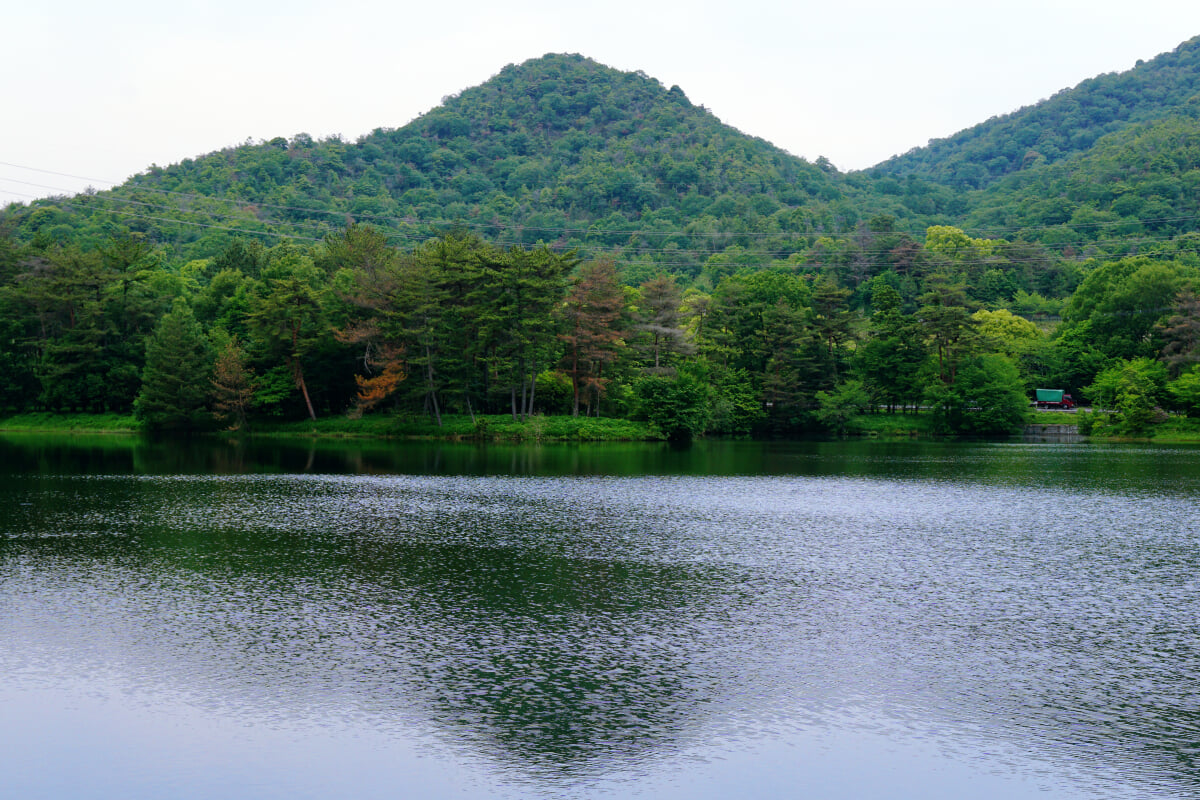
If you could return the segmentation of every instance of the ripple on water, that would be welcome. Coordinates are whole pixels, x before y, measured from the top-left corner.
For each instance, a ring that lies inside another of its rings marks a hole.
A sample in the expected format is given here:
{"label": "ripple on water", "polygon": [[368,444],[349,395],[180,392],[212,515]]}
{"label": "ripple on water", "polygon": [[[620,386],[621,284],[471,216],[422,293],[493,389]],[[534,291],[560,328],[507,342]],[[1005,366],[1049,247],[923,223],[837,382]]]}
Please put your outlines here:
{"label": "ripple on water", "polygon": [[139,697],[167,695],[256,724],[393,731],[482,759],[510,779],[563,787],[619,774],[650,775],[681,758],[719,759],[766,739],[808,741],[851,729],[901,742],[931,743],[960,761],[1019,771],[1035,761],[1051,774],[1082,776],[1115,797],[1122,779],[1150,791],[1177,792],[1199,782],[1196,674],[1200,672],[1194,496],[1187,491],[1139,493],[899,475],[727,477],[284,476],[62,478],[7,511],[0,636],[15,646],[0,661],[27,677],[46,664],[74,664],[81,674],[105,674]]}

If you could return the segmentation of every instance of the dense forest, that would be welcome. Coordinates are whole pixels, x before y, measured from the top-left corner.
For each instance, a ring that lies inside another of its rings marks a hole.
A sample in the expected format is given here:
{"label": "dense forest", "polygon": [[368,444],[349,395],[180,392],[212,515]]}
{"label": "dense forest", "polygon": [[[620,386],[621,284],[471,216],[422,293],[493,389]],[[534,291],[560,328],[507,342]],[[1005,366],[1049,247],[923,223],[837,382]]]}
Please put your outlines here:
{"label": "dense forest", "polygon": [[843,430],[851,416],[870,410],[930,408],[943,431],[994,434],[1022,423],[1033,387],[1054,386],[1117,412],[1110,424],[1126,432],[1142,431],[1169,410],[1200,414],[1200,39],[1126,72],[1097,78],[1033,106],[859,173],[842,173],[822,158],[813,164],[735,130],[643,73],[620,73],[579,56],[553,55],[510,67],[400,129],[379,129],[354,143],[298,136],[244,145],[146,171],[115,189],[11,205],[0,214],[0,402],[8,410],[135,410],[152,428],[235,427],[252,421],[351,414],[577,415],[642,417],[675,438],[701,433],[780,435]]}

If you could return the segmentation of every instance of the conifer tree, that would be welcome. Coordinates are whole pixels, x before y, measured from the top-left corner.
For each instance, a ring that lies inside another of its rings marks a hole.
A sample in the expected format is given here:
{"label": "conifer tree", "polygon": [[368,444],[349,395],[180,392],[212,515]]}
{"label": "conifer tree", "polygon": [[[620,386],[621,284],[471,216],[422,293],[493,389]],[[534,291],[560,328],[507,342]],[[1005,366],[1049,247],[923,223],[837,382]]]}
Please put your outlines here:
{"label": "conifer tree", "polygon": [[205,404],[209,391],[213,359],[209,345],[189,306],[181,299],[176,299],[170,312],[165,315],[147,343],[146,358],[141,391],[135,402],[135,414],[151,428],[183,430],[202,427],[206,421]]}
{"label": "conifer tree", "polygon": [[214,416],[231,430],[237,430],[245,425],[247,411],[251,403],[255,383],[252,373],[247,367],[245,354],[235,337],[230,337],[222,348],[215,361],[211,383],[211,392]]}
{"label": "conifer tree", "polygon": [[581,400],[588,394],[590,410],[598,410],[599,399],[604,393],[608,380],[603,373],[604,365],[613,362],[622,343],[621,316],[623,309],[623,296],[613,261],[606,260],[585,264],[568,293],[563,310],[567,331],[560,336],[567,346],[563,361],[573,386],[573,415],[578,417]]}

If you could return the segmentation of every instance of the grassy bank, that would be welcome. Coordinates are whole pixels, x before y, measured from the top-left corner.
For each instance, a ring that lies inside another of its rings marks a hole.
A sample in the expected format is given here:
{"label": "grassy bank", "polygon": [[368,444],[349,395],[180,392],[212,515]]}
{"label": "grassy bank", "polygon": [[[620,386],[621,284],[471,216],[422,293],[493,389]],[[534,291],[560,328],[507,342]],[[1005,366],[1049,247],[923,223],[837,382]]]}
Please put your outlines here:
{"label": "grassy bank", "polygon": [[16,432],[47,432],[72,433],[77,432],[100,433],[134,433],[142,430],[141,423],[131,414],[56,414],[48,412],[30,412],[11,416],[0,420],[0,430]]}
{"label": "grassy bank", "polygon": [[1028,424],[1033,425],[1078,425],[1080,420],[1078,412],[1060,411],[1052,411],[1040,411],[1032,412],[1029,416]]}
{"label": "grassy bank", "polygon": [[638,441],[659,440],[664,438],[648,423],[619,419],[554,416],[536,416],[527,420],[514,421],[510,415],[476,415],[474,420],[465,415],[444,415],[441,428],[427,417],[365,417],[361,419],[334,417],[312,421],[255,424],[248,432],[252,435],[274,435],[330,437],[361,437],[512,442],[533,441]]}
{"label": "grassy bank", "polygon": [[933,416],[926,413],[877,413],[858,416],[851,419],[847,426],[847,435],[875,438],[927,438],[933,436]]}
{"label": "grassy bank", "polygon": [[1173,415],[1164,421],[1153,424],[1141,431],[1133,432],[1122,429],[1118,421],[1108,414],[1096,413],[1093,417],[1089,437],[1092,441],[1149,441],[1168,444],[1200,444],[1200,419]]}
{"label": "grassy bank", "polygon": [[[515,421],[508,415],[477,415],[474,421],[468,416],[446,415],[440,428],[426,417],[403,418],[394,416],[376,415],[353,419],[343,416],[293,422],[256,421],[237,433],[242,436],[293,436],[331,438],[385,438],[521,442],[527,441],[651,441],[664,438],[648,423],[619,419],[554,416]],[[14,415],[0,420],[0,431],[60,433],[135,433],[143,430],[141,423],[131,415],[109,414],[58,414],[41,412]]]}
{"label": "grassy bank", "polygon": [[[236,435],[245,436],[394,439],[513,442],[605,442],[658,441],[664,438],[654,427],[644,422],[618,419],[559,416],[540,416],[517,422],[508,415],[477,415],[474,421],[466,415],[445,415],[440,429],[430,418],[375,415],[356,419],[341,416],[293,422],[256,421]],[[0,419],[0,431],[78,434],[128,434],[142,432],[141,423],[129,414],[57,414],[36,411]],[[891,414],[881,413],[858,416],[849,421],[846,432],[848,436],[890,439],[935,438],[933,414],[925,413]],[[1152,441],[1164,443],[1200,443],[1200,419],[1173,417],[1135,436],[1117,431],[1099,418],[1089,438],[1093,441]],[[1082,421],[1076,413],[1050,411],[1030,414],[1029,424],[1074,425]]]}

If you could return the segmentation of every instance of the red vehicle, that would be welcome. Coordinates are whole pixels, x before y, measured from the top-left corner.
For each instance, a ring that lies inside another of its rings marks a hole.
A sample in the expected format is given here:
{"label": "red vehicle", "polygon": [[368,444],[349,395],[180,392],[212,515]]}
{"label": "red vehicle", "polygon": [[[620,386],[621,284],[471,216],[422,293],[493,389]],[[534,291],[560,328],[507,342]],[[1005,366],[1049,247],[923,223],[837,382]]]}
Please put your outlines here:
{"label": "red vehicle", "polygon": [[1076,405],[1071,395],[1062,390],[1057,390],[1037,389],[1035,404],[1037,408],[1054,409],[1074,409]]}

